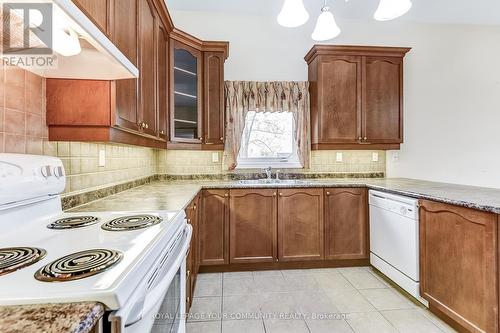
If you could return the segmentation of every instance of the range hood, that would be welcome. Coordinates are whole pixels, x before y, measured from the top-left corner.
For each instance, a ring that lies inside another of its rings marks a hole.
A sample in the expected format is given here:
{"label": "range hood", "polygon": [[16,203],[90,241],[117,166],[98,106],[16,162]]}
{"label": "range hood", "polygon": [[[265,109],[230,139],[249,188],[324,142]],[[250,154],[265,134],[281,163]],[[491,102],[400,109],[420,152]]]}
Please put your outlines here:
{"label": "range hood", "polygon": [[[38,67],[23,64],[21,60],[16,65],[43,77],[50,78],[113,80],[135,78],[139,77],[139,70],[108,38],[71,0],[8,0],[13,6],[10,17],[10,36],[11,40],[23,38],[25,31],[23,27],[23,14],[16,9],[16,4],[51,4],[54,34],[56,33],[55,22],[63,23],[66,31],[56,31],[62,33],[64,43],[59,41],[61,49],[55,48],[56,38],[53,38],[53,48],[56,61],[56,66],[44,66]],[[64,46],[70,46],[74,42],[81,51],[77,55],[64,56]],[[30,35],[30,48],[45,47],[44,43],[36,36]],[[33,16],[30,11],[30,25]],[[64,41],[67,36],[68,43]],[[41,16],[38,21],[43,21]]]}

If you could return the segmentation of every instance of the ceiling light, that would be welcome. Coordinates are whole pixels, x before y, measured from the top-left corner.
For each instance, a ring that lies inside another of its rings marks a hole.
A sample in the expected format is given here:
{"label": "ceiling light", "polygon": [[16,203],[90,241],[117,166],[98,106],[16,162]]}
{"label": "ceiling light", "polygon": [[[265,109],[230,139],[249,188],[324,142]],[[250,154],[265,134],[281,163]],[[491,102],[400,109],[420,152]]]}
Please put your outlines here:
{"label": "ceiling light", "polygon": [[338,26],[335,20],[334,15],[330,12],[330,8],[327,5],[326,0],[325,0],[325,4],[321,10],[321,13],[317,20],[316,26],[311,36],[313,40],[320,42],[320,41],[324,41],[332,39],[336,37],[340,34],[341,30]]}
{"label": "ceiling light", "polygon": [[403,15],[409,11],[412,6],[411,0],[380,0],[379,5],[374,15],[374,18],[379,21],[385,21],[394,19]]}
{"label": "ceiling light", "polygon": [[304,6],[302,0],[285,0],[283,7],[277,18],[278,23],[282,26],[291,28],[300,26],[306,23],[309,19],[309,15]]}

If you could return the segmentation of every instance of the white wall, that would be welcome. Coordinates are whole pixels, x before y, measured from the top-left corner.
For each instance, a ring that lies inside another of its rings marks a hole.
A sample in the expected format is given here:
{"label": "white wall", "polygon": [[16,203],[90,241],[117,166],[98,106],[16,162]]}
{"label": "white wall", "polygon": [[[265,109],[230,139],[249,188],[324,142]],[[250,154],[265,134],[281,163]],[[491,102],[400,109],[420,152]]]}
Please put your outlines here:
{"label": "white wall", "polygon": [[[343,31],[334,44],[408,46],[413,48],[405,59],[405,142],[399,152],[399,160],[394,161],[390,153],[387,158],[387,176],[392,177],[405,177],[464,184],[500,188],[500,60],[500,26],[437,25],[396,21],[386,22],[345,20],[337,19]],[[313,44],[309,36],[313,28],[312,19],[306,26],[296,29],[280,28],[272,17],[235,15],[204,12],[171,11],[176,26],[203,39],[230,41],[230,57],[226,64],[226,80],[307,80],[307,67],[303,58]]]}

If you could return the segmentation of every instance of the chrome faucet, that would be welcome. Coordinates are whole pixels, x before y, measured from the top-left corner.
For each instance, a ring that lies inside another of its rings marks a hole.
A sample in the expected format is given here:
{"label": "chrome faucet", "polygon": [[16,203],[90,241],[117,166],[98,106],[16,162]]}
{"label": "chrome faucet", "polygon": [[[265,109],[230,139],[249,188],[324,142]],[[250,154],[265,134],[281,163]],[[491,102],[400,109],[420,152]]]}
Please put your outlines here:
{"label": "chrome faucet", "polygon": [[267,176],[267,181],[271,181],[272,179],[272,168],[270,165],[268,168],[264,169],[265,172]]}
{"label": "chrome faucet", "polygon": [[281,172],[281,170],[276,170],[276,177],[275,175],[276,182],[279,182],[280,180],[279,176]]}

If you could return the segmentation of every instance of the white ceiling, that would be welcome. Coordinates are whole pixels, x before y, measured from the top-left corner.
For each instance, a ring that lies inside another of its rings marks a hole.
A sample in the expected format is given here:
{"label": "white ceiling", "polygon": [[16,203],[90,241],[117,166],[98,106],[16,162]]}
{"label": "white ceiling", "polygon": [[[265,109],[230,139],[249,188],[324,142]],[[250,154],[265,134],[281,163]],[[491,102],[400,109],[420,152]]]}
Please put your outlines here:
{"label": "white ceiling", "polygon": [[[500,0],[413,0],[413,7],[409,13],[399,19],[419,22],[471,24],[500,25]],[[165,0],[169,9],[177,10],[219,12],[246,14],[269,16],[277,16],[284,0]],[[378,0],[334,0],[327,0],[335,15],[349,19],[370,19],[378,4]],[[304,4],[312,17],[317,17],[324,0],[304,0]]]}

